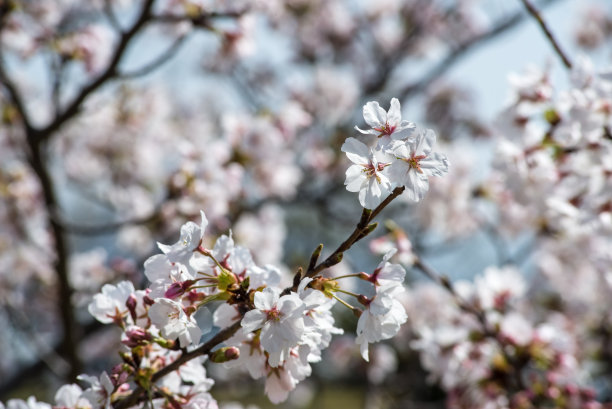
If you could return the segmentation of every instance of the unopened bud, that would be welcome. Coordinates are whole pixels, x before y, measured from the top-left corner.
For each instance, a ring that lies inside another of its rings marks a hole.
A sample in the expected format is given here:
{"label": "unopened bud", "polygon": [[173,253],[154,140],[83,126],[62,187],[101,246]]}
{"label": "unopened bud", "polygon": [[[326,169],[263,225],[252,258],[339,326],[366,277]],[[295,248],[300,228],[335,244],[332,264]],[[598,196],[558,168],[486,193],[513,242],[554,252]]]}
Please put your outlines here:
{"label": "unopened bud", "polygon": [[218,279],[218,286],[219,290],[224,291],[225,291],[232,285],[237,283],[238,281],[236,277],[233,273],[227,271],[223,271],[219,274]]}
{"label": "unopened bud", "polygon": [[137,299],[135,295],[134,294],[130,294],[126,301],[126,306],[128,309],[133,320],[134,321],[138,320],[137,319],[136,306],[137,308]]}
{"label": "unopened bud", "polygon": [[176,345],[176,342],[172,340],[169,340],[164,338],[158,337],[159,338],[155,338],[153,341],[164,348],[169,349],[175,349]]}
{"label": "unopened bud", "polygon": [[357,298],[358,302],[365,306],[368,306],[372,301],[372,299],[370,299],[364,295],[359,295]]}
{"label": "unopened bud", "polygon": [[182,288],[182,283],[178,282],[174,282],[176,283],[171,284],[164,294],[164,298],[174,299],[178,297],[184,293],[183,286]]}
{"label": "unopened bud", "polygon": [[371,276],[368,274],[364,272],[360,272],[359,275],[359,279],[367,281],[369,281]]}
{"label": "unopened bud", "polygon": [[222,363],[237,359],[239,358],[240,354],[240,350],[236,347],[224,347],[212,352],[209,356],[211,361],[215,363]]}
{"label": "unopened bud", "polygon": [[341,262],[343,258],[343,253],[338,253],[330,259],[329,267],[337,264]]}
{"label": "unopened bud", "polygon": [[141,328],[134,328],[132,329],[128,329],[125,333],[126,338],[121,341],[123,344],[131,348],[133,348],[139,345],[143,345],[147,343],[152,340],[152,336],[143,329]]}

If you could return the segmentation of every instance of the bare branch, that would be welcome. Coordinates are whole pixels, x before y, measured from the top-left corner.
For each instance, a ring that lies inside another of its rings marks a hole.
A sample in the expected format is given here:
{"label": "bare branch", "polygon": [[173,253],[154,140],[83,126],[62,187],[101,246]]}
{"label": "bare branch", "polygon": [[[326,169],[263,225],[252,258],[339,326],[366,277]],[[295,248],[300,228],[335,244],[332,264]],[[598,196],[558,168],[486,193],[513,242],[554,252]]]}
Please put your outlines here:
{"label": "bare branch", "polygon": [[84,87],[63,112],[62,112],[45,128],[38,130],[34,133],[35,139],[39,141],[47,139],[67,121],[78,113],[84,101],[95,91],[104,84],[118,75],[117,69],[120,62],[124,56],[127,48],[131,41],[142,28],[151,20],[153,4],[155,0],[146,0],[136,21],[129,30],[123,33],[107,68],[94,80]]}
{"label": "bare branch", "polygon": [[145,224],[154,221],[159,214],[155,212],[150,215],[144,217],[109,223],[94,225],[84,225],[63,220],[57,220],[57,222],[63,230],[68,233],[85,236],[93,236],[112,233],[128,225],[136,225]]}
{"label": "bare branch", "polygon": [[[425,76],[401,89],[399,96],[406,97],[422,91],[443,75],[455,65],[459,61],[473,51],[483,46],[513,28],[524,21],[525,16],[523,12],[517,12],[509,17],[505,18],[488,31],[475,36],[454,49],[448,54],[431,69],[428,72]],[[548,6],[560,0],[545,0],[540,3],[544,7]]]}
{"label": "bare branch", "polygon": [[112,7],[111,0],[104,0],[103,9],[105,14],[111,25],[117,32],[122,33],[123,33],[123,29],[114,12]]}
{"label": "bare branch", "polygon": [[174,57],[181,48],[188,36],[184,34],[175,39],[169,47],[159,56],[142,67],[132,71],[117,74],[118,77],[124,79],[131,79],[147,75],[148,74],[157,69]]}
{"label": "bare branch", "polygon": [[521,0],[525,7],[532,16],[536,19],[544,33],[560,58],[568,69],[572,69],[572,63],[561,47],[557,40],[555,38],[539,11],[531,2],[530,0]]}

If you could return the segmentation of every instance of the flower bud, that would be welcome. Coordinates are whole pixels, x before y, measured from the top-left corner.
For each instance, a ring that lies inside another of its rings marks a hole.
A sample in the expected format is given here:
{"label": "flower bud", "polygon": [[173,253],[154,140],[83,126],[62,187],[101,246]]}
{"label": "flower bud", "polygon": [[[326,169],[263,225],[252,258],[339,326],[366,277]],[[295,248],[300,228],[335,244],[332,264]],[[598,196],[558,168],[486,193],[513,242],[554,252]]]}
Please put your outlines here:
{"label": "flower bud", "polygon": [[137,315],[136,310],[137,304],[137,300],[136,295],[132,294],[127,298],[126,303],[126,307],[127,307],[134,322],[137,320]]}
{"label": "flower bud", "polygon": [[370,299],[364,295],[359,295],[357,298],[358,302],[365,306],[367,306],[371,303],[373,299]]}
{"label": "flower bud", "polygon": [[133,329],[128,329],[125,333],[126,338],[120,341],[125,345],[131,348],[141,345],[145,344],[152,340],[152,336],[143,329],[141,328],[131,328]]}
{"label": "flower bud", "polygon": [[238,281],[236,277],[233,273],[227,271],[223,271],[219,274],[218,279],[218,286],[219,290],[224,291],[225,291],[232,285],[237,283]]}
{"label": "flower bud", "polygon": [[212,352],[209,356],[212,362],[218,363],[222,363],[230,361],[239,358],[240,354],[240,350],[235,347],[224,347]]}

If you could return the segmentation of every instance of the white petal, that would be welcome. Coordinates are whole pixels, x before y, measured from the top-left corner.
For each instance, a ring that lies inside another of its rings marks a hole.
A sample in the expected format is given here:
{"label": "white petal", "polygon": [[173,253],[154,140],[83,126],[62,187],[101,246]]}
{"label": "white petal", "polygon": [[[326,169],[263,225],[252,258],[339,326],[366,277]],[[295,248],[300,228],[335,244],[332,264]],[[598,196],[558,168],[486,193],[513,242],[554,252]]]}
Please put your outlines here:
{"label": "white petal", "polygon": [[387,114],[387,120],[390,126],[399,126],[401,122],[401,109],[399,100],[396,98],[392,98],[389,110]]}
{"label": "white petal", "polygon": [[354,128],[361,133],[364,134],[379,135],[379,132],[372,129],[364,130],[360,129],[359,127],[355,126]]}
{"label": "white petal", "polygon": [[367,165],[369,162],[369,156],[370,152],[367,146],[355,138],[349,137],[351,138],[347,138],[341,148],[342,151],[346,153],[348,158],[354,163],[361,165]]}
{"label": "white petal", "polygon": [[371,101],[364,105],[363,109],[363,113],[364,119],[368,125],[372,127],[372,128],[381,127],[385,125],[387,121],[387,115],[385,110],[379,106],[378,102],[374,101]]}
{"label": "white petal", "polygon": [[363,171],[363,166],[359,165],[352,165],[347,169],[346,174],[346,178],[345,182],[346,188],[349,192],[358,192],[361,188],[363,184],[367,179],[367,177]]}
{"label": "white petal", "polygon": [[442,176],[448,172],[449,164],[448,160],[445,155],[435,152],[430,154],[427,158],[423,159],[419,162],[420,167],[426,175],[433,176]]}
{"label": "white petal", "polygon": [[256,330],[262,327],[264,323],[266,316],[264,313],[258,310],[251,310],[246,313],[241,321],[241,325],[245,334]]}

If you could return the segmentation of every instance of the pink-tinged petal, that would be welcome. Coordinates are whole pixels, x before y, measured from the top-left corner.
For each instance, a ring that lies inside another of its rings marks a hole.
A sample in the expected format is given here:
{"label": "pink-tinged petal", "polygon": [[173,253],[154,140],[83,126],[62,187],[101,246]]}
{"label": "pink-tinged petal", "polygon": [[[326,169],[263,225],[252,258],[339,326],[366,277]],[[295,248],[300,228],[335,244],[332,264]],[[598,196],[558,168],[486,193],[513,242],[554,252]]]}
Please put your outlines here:
{"label": "pink-tinged petal", "polygon": [[364,105],[363,109],[363,113],[364,119],[368,125],[374,128],[379,128],[386,125],[387,119],[387,115],[385,110],[375,101],[371,101]]}
{"label": "pink-tinged petal", "polygon": [[351,138],[347,138],[343,145],[342,144],[341,150],[346,153],[348,158],[354,163],[361,165],[367,165],[369,162],[369,155],[370,151],[366,145],[354,138],[350,137]]}
{"label": "pink-tinged petal", "polygon": [[390,105],[390,108],[387,114],[387,121],[390,126],[398,127],[401,122],[401,109],[399,100],[396,98],[392,98]]}

